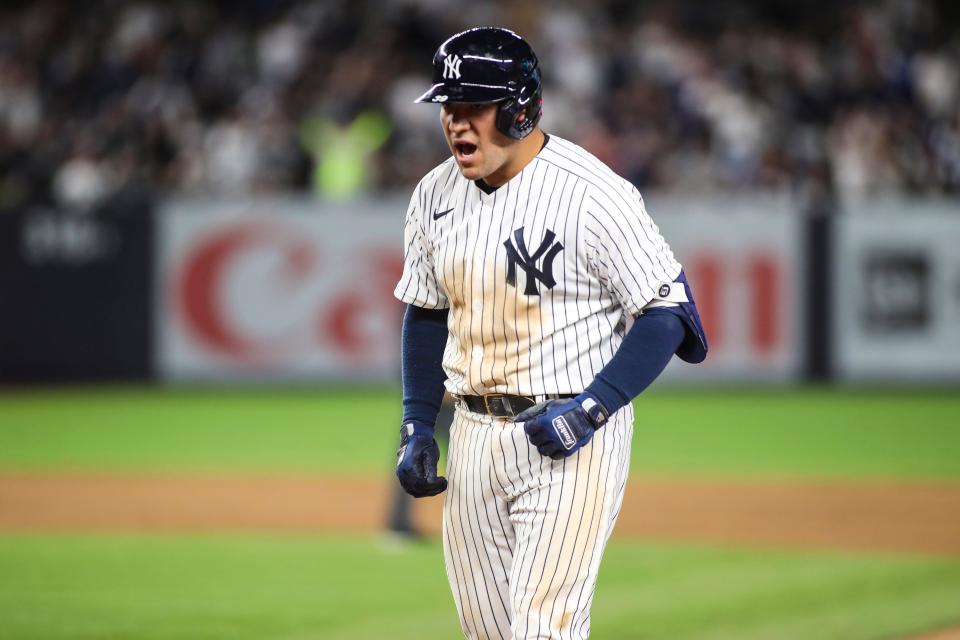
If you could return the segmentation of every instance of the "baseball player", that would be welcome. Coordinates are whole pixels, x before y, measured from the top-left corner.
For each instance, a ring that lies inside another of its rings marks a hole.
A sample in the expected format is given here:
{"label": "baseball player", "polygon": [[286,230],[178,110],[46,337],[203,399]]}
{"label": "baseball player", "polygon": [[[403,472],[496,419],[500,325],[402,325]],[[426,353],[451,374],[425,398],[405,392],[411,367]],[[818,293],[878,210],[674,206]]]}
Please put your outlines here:
{"label": "baseball player", "polygon": [[[659,375],[674,353],[688,362],[701,362],[708,347],[687,281],[635,188],[578,145],[541,131],[541,77],[536,55],[521,37],[503,28],[477,28],[454,35],[442,44],[433,58],[433,85],[417,101],[440,104],[440,125],[453,155],[421,180],[411,198],[405,221],[405,265],[394,295],[408,305],[402,327],[403,416],[396,474],[405,491],[420,498],[445,492],[443,534],[445,566],[463,631],[467,638],[588,638],[591,606],[601,557],[621,506],[628,469],[633,420],[631,401]],[[445,387],[457,399],[445,478],[437,475],[438,450],[433,427]]]}

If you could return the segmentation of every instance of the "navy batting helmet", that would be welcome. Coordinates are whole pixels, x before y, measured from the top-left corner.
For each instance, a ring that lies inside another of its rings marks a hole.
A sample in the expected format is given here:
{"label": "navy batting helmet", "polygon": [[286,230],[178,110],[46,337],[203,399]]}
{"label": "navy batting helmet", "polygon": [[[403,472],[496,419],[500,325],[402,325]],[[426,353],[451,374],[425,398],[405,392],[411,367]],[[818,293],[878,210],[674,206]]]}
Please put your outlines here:
{"label": "navy batting helmet", "polygon": [[[522,139],[531,133],[542,115],[541,82],[537,58],[530,45],[514,32],[500,28],[483,27],[471,29],[452,36],[439,47],[433,58],[433,86],[414,102],[430,102],[499,103],[496,126],[503,134],[516,139]],[[516,121],[521,112],[526,116],[520,123]]]}

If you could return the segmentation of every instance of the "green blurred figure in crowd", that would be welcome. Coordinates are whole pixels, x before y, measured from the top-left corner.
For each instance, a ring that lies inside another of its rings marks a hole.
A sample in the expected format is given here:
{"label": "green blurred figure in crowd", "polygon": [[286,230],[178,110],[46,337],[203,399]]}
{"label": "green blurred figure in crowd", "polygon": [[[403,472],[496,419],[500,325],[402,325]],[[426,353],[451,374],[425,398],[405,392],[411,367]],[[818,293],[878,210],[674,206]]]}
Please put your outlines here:
{"label": "green blurred figure in crowd", "polygon": [[371,181],[370,157],[388,140],[390,133],[390,123],[384,115],[376,111],[369,110],[359,113],[355,118],[315,116],[305,119],[300,130],[300,142],[314,160],[311,182],[314,193],[333,200],[346,200],[362,194],[368,187]]}

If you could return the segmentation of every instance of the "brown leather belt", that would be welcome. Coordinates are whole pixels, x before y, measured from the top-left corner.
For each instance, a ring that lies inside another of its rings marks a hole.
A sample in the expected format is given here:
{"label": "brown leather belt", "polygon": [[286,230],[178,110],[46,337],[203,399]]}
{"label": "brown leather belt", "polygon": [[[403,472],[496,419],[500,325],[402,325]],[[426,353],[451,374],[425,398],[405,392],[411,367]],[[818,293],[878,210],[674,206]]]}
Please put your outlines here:
{"label": "brown leather belt", "polygon": [[[496,417],[513,417],[525,410],[534,406],[540,402],[536,397],[504,394],[490,394],[481,396],[473,395],[456,396],[470,412],[489,415]],[[552,394],[541,397],[544,399],[568,399],[576,396],[573,394]]]}

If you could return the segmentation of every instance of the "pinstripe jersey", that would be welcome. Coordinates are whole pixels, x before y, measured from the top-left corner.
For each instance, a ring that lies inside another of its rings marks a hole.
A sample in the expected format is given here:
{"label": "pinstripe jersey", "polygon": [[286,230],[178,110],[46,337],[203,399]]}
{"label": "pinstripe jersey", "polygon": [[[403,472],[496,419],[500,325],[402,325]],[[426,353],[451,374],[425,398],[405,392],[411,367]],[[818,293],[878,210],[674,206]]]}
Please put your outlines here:
{"label": "pinstripe jersey", "polygon": [[452,157],[421,179],[411,199],[405,222],[404,272],[394,292],[400,301],[426,308],[449,308],[449,335],[443,358],[447,391],[456,395],[503,393],[529,396],[580,393],[612,357],[623,339],[626,315],[636,315],[657,296],[659,285],[674,281],[682,269],[645,208],[640,192],[586,150],[558,136],[549,136],[539,154],[508,182],[495,190],[463,177]]}

